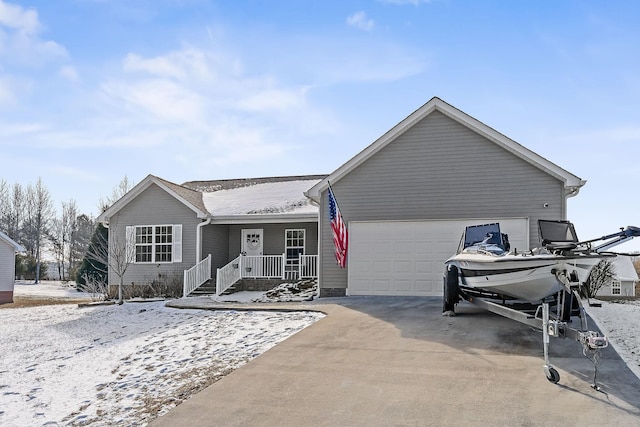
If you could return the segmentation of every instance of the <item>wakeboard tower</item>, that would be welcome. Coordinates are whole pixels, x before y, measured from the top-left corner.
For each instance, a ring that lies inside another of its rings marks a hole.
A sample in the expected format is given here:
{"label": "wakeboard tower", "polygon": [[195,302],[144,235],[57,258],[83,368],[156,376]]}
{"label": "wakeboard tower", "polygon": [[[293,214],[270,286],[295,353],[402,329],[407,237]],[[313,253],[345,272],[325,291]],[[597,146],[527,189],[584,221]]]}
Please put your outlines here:
{"label": "wakeboard tower", "polygon": [[[444,282],[443,315],[455,316],[455,305],[461,300],[465,300],[497,314],[528,325],[543,332],[544,372],[549,382],[556,383],[561,379],[559,373],[549,362],[549,337],[567,338],[580,342],[583,348],[583,354],[594,363],[593,389],[599,389],[596,382],[599,351],[608,346],[608,340],[598,332],[589,330],[580,291],[592,268],[603,259],[614,258],[617,254],[606,251],[612,247],[640,235],[640,228],[629,226],[618,232],[598,238],[579,242],[573,224],[567,221],[538,220],[542,246],[530,250],[518,252],[511,249],[507,235],[501,233],[499,223],[486,224],[466,227],[456,254],[447,260]],[[580,325],[576,328],[569,325],[572,315],[580,318]],[[599,241],[605,242],[594,246]]]}

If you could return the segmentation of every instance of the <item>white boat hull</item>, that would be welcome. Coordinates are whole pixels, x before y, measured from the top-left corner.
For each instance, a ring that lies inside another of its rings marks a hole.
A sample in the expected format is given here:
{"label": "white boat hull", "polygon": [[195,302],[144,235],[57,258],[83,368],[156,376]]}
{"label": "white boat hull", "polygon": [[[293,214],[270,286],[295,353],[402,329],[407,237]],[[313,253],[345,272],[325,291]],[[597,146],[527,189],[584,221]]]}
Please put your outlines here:
{"label": "white boat hull", "polygon": [[499,256],[476,253],[461,253],[446,261],[446,265],[454,265],[459,269],[462,280],[462,285],[483,292],[508,296],[517,299],[532,302],[538,302],[564,289],[553,272],[565,270],[569,273],[575,272],[580,283],[585,282],[592,267],[598,263],[604,256],[598,255],[579,255],[571,256],[543,255],[505,255]]}

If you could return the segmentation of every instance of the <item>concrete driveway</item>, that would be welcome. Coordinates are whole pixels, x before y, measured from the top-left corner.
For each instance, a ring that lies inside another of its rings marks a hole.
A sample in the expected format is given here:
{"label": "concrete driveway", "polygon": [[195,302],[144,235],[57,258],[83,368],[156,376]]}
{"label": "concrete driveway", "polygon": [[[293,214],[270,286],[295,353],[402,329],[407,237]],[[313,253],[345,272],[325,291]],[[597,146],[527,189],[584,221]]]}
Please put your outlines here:
{"label": "concrete driveway", "polygon": [[[465,303],[459,304],[456,317],[441,317],[441,298],[399,297],[324,298],[302,307],[324,311],[328,316],[276,346],[154,421],[151,426],[422,426],[460,425],[471,426],[542,426],[603,425],[640,426],[640,382],[611,348],[604,349],[598,373],[599,392],[591,388],[594,367],[583,355],[579,343],[551,338],[551,361],[561,374],[558,385],[548,382],[543,372],[541,332]],[[182,304],[212,308],[213,304],[195,298],[183,300]]]}

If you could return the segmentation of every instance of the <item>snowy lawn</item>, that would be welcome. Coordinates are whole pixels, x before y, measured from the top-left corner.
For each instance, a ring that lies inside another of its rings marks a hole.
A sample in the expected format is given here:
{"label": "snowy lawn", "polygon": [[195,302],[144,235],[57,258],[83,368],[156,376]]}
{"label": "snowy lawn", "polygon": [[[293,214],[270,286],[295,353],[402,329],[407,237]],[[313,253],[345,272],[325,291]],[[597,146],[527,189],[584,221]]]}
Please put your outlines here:
{"label": "snowy lawn", "polygon": [[80,308],[74,304],[0,309],[0,351],[3,363],[0,367],[0,426],[65,425],[144,425],[211,383],[321,318],[323,314],[308,312],[283,312],[178,310],[164,307],[164,301]]}
{"label": "snowy lawn", "polygon": [[610,343],[625,362],[638,378],[640,378],[640,300],[633,300],[629,301],[612,302],[602,301],[594,301],[602,304],[602,307],[585,307],[586,310],[602,331],[604,335],[608,337]]}
{"label": "snowy lawn", "polygon": [[[163,302],[126,303],[122,306],[103,306],[79,308],[74,304],[0,309],[0,352],[3,362],[0,366],[0,426],[114,425],[142,426],[221,377],[322,317],[320,313],[302,312],[294,313],[181,310],[166,308]],[[633,372],[640,378],[640,300],[622,303],[602,302],[602,307],[585,307],[589,313]],[[66,283],[46,282],[36,285],[27,282],[16,285],[16,297],[45,297],[54,300],[89,298],[88,294],[79,293]],[[214,299],[232,302],[304,300],[314,293],[311,289],[292,289],[286,286],[272,293],[244,292]]]}

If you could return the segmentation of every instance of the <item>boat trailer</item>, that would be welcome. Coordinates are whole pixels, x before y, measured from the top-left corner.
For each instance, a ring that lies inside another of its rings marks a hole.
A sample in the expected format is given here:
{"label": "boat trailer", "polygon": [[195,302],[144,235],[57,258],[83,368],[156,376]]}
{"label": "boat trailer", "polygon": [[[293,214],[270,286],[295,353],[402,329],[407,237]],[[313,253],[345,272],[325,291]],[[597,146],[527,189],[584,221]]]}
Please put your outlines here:
{"label": "boat trailer", "polygon": [[[555,384],[559,382],[560,375],[550,362],[549,353],[550,337],[565,338],[579,342],[582,346],[584,355],[593,363],[594,369],[592,388],[599,391],[600,388],[597,383],[597,366],[599,362],[599,352],[608,346],[608,339],[596,331],[588,330],[587,319],[578,290],[577,278],[565,270],[552,272],[565,289],[557,295],[555,301],[557,309],[552,311],[550,305],[550,301],[545,301],[535,307],[535,311],[512,308],[506,301],[499,303],[480,296],[471,295],[458,287],[458,274],[456,266],[450,266],[445,277],[445,294],[443,310],[443,315],[454,316],[453,305],[460,299],[454,298],[454,294],[467,301],[486,310],[542,331],[543,335],[544,365],[544,372],[548,381]],[[569,325],[571,315],[577,312],[580,322],[580,328],[574,328]],[[451,286],[452,280],[456,281],[455,285]]]}

